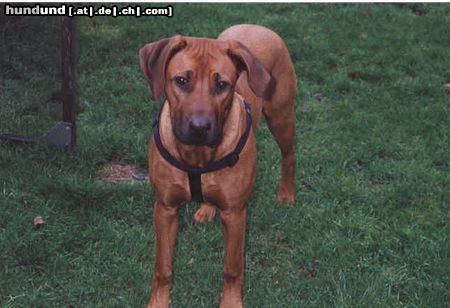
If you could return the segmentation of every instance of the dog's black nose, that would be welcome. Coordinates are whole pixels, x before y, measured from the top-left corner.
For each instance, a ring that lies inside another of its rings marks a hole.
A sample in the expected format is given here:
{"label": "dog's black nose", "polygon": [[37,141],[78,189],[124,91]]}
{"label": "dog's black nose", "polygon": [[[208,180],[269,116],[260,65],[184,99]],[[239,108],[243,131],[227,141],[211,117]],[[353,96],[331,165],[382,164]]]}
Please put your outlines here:
{"label": "dog's black nose", "polygon": [[189,123],[189,128],[192,133],[197,134],[205,134],[211,129],[212,123],[211,119],[209,117],[205,116],[196,116],[192,117]]}

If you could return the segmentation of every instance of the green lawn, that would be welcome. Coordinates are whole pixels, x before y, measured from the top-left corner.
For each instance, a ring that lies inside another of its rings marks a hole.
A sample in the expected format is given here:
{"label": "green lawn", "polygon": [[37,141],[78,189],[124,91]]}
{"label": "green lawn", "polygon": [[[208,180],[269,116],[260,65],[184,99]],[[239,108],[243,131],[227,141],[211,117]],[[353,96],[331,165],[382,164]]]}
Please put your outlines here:
{"label": "green lawn", "polygon": [[[103,164],[110,162],[131,163],[145,169],[152,115],[157,104],[150,100],[150,91],[139,69],[138,49],[148,42],[177,33],[214,37],[228,26],[239,23],[257,23],[274,29],[285,39],[297,71],[299,88],[296,108],[298,145],[297,201],[292,207],[276,203],[275,192],[279,178],[278,149],[264,122],[258,132],[258,172],[256,187],[249,206],[246,252],[245,307],[450,307],[449,229],[450,171],[450,100],[443,85],[450,82],[450,4],[425,4],[420,12],[409,6],[356,4],[338,5],[299,4],[174,4],[174,17],[80,18],[77,26],[79,111],[78,122],[78,146],[74,153],[35,146],[14,146],[0,141],[0,307],[143,307],[149,295],[154,255],[154,232],[151,219],[154,197],[147,183],[115,184],[101,182],[96,175]],[[60,106],[56,93],[60,87],[58,18],[7,17],[0,15],[0,131],[39,135],[59,120]],[[197,227],[191,223],[196,204],[187,204],[181,211],[181,226],[176,250],[173,307],[214,307],[218,305],[222,281],[223,243],[219,218],[213,224]],[[45,227],[36,231],[32,218],[41,214],[46,221]]]}

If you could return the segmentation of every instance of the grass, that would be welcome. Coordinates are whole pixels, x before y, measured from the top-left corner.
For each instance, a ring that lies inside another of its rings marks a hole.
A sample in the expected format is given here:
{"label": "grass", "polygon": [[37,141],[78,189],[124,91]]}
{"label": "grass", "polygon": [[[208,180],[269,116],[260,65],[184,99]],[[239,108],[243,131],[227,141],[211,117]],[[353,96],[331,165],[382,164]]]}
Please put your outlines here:
{"label": "grass", "polygon": [[[0,307],[143,307],[149,295],[154,255],[154,235],[151,219],[154,196],[147,184],[109,184],[97,180],[96,175],[102,164],[116,161],[135,164],[144,169],[153,111],[156,107],[138,66],[138,49],[146,43],[175,33],[213,37],[230,25],[238,23],[258,23],[274,29],[286,40],[298,75],[297,122],[298,147],[297,186],[298,200],[294,206],[277,205],[275,191],[279,178],[278,150],[264,123],[258,133],[258,178],[249,207],[246,258],[245,303],[247,307],[446,307],[450,306],[449,229],[450,172],[449,161],[449,99],[442,86],[450,81],[448,62],[450,13],[449,4],[425,4],[426,14],[418,15],[408,6],[357,4],[335,5],[295,4],[175,4],[174,18],[78,18],[78,86],[79,92],[78,145],[74,153],[35,146],[15,146],[2,142],[0,148]],[[0,130],[38,136],[59,119],[60,108],[56,93],[59,89],[58,18],[2,17],[0,21]],[[222,280],[223,244],[219,221],[198,228],[191,223],[196,204],[188,204],[181,209],[181,223],[175,258],[173,307],[213,307],[218,305]],[[32,218],[41,214],[46,221],[45,228],[35,230]]]}

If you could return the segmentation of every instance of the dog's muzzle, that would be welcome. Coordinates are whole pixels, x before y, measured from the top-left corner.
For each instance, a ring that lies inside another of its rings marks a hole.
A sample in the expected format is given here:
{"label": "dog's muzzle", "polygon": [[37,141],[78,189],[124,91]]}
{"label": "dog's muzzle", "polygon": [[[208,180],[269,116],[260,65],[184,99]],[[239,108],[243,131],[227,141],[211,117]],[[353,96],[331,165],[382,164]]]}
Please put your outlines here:
{"label": "dog's muzzle", "polygon": [[174,133],[177,139],[184,144],[202,146],[208,146],[213,147],[219,143],[220,135],[216,122],[213,116],[207,115],[192,115],[184,118],[179,125],[174,125]]}

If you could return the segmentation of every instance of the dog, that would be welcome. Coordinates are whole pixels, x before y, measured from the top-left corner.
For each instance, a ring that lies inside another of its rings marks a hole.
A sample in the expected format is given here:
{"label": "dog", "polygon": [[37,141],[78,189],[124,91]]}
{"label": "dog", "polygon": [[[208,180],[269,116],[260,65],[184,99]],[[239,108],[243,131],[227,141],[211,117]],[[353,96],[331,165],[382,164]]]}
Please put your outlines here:
{"label": "dog", "polygon": [[140,49],[140,66],[152,92],[153,98],[162,102],[154,127],[154,133],[149,148],[149,178],[156,196],[153,215],[153,221],[156,234],[156,255],[152,283],[152,291],[147,307],[168,307],[171,301],[170,294],[172,283],[172,261],[178,226],[178,211],[182,202],[195,200],[202,203],[194,216],[195,222],[200,223],[213,220],[217,208],[220,213],[225,244],[224,280],[219,307],[243,307],[244,249],[246,221],[246,205],[255,183],[256,163],[256,145],[254,133],[262,113],[281,151],[281,178],[277,193],[278,202],[293,203],[295,199],[295,121],[294,104],[297,90],[296,74],[286,45],[275,32],[262,26],[242,24],[229,27],[215,39],[188,37],[177,35],[147,44]]}

